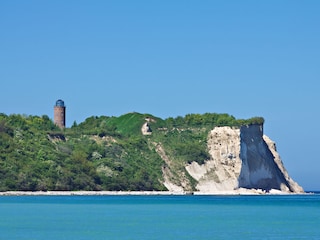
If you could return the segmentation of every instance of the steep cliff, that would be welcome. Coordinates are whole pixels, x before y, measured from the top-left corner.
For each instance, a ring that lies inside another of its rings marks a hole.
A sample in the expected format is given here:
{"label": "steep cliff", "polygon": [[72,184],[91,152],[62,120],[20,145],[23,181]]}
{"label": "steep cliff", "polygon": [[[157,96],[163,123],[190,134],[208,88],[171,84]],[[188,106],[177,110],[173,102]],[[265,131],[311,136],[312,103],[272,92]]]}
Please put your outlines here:
{"label": "steep cliff", "polygon": [[285,169],[274,144],[267,136],[263,135],[263,125],[251,125],[249,126],[243,126],[239,129],[233,129],[229,127],[216,127],[208,134],[208,150],[212,158],[202,165],[193,162],[186,167],[187,171],[194,179],[198,181],[196,188],[199,191],[204,193],[224,191],[233,191],[241,188],[246,189],[260,189],[267,192],[273,189],[285,192],[301,193],[304,189],[291,179]]}

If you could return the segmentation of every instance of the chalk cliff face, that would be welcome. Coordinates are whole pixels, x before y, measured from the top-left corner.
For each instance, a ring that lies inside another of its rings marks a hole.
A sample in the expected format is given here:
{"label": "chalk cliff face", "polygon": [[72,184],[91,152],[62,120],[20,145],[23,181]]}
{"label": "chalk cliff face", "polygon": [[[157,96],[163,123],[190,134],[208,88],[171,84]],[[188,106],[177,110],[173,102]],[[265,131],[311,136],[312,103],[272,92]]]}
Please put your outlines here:
{"label": "chalk cliff face", "polygon": [[299,185],[290,178],[284,167],[279,155],[276,151],[275,143],[270,140],[267,136],[263,135],[263,125],[251,125],[249,126],[244,126],[239,129],[233,129],[229,127],[216,127],[208,134],[208,148],[211,159],[207,161],[203,165],[193,162],[186,167],[187,172],[198,182],[196,187],[198,191],[205,193],[224,191],[233,191],[239,189],[260,189],[264,191],[277,190],[284,192],[300,193],[304,191]]}

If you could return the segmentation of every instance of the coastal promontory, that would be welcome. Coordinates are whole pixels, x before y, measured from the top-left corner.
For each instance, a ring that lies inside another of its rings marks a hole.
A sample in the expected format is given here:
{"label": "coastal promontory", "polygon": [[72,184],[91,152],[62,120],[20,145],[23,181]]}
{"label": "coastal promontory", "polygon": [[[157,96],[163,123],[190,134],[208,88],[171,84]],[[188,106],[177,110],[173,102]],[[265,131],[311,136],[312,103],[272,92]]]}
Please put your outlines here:
{"label": "coastal promontory", "polygon": [[228,114],[207,113],[203,114],[189,114],[173,118],[162,119],[152,115],[133,112],[117,117],[93,116],[78,124],[75,121],[71,127],[60,128],[47,116],[31,116],[15,114],[10,115],[0,114],[0,191],[74,191],[117,192],[121,191],[142,192],[148,191],[177,193],[210,194],[253,191],[264,193],[272,192],[293,193],[302,193],[304,189],[291,179],[276,149],[276,144],[263,133],[264,118],[256,117],[248,119],[238,119]]}

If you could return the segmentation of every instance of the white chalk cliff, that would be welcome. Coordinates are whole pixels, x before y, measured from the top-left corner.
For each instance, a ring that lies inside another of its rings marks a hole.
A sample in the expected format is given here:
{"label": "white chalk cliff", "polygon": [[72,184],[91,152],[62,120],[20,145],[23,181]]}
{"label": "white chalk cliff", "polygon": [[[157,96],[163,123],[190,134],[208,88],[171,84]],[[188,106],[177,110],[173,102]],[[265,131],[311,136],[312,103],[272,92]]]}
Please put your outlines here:
{"label": "white chalk cliff", "polygon": [[197,181],[196,190],[202,193],[213,193],[239,191],[239,189],[258,189],[264,192],[279,191],[287,193],[303,193],[303,188],[290,178],[276,150],[275,143],[270,140],[267,136],[263,135],[263,125],[251,125],[249,126],[243,126],[239,129],[235,129],[228,127],[217,127],[210,131],[207,142],[208,146],[208,150],[211,158],[201,165],[194,161],[186,167],[187,172]]}

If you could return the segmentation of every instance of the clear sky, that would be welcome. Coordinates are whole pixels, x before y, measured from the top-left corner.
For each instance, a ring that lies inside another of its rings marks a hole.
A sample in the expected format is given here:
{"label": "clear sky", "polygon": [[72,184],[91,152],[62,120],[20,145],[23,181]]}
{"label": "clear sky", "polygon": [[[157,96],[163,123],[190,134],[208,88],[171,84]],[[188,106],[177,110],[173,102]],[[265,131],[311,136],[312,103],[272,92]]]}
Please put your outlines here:
{"label": "clear sky", "polygon": [[87,1],[79,0],[61,1],[21,1],[0,1],[0,112],[7,114],[47,115],[53,119],[53,107],[57,99],[62,98],[67,106],[67,125],[71,126],[75,120],[78,124],[91,116],[118,116],[133,111],[152,114],[162,118],[181,116],[190,113],[228,113],[238,118],[265,117],[265,134],[275,141],[283,162],[291,177],[307,190],[320,190],[320,137],[319,121],[320,117],[320,1],[271,0],[267,1],[244,0],[224,1],[153,1],[147,0]]}

